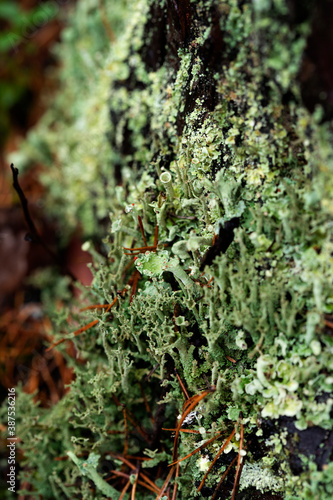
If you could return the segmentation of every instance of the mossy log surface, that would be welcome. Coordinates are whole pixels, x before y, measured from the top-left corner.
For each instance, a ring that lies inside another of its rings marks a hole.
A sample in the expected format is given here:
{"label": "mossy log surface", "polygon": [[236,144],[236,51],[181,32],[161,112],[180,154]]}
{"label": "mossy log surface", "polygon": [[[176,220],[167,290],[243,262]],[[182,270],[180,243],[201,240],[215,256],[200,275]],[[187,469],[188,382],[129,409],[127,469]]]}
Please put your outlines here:
{"label": "mossy log surface", "polygon": [[[134,470],[121,463],[122,457],[148,457],[140,468],[161,489],[175,458],[173,434],[165,429],[175,429],[185,400],[177,374],[190,397],[208,391],[184,423],[180,434],[177,457],[184,457],[221,431],[221,437],[180,463],[179,478],[172,477],[163,498],[170,498],[176,481],[178,499],[235,497],[235,465],[216,491],[223,474],[242,448],[243,466],[236,499],[332,499],[333,314],[332,255],[333,174],[331,65],[321,43],[333,44],[326,19],[333,18],[331,3],[302,2],[282,0],[169,0],[142,0],[107,2],[80,0],[57,50],[62,63],[59,94],[13,160],[16,166],[28,168],[36,160],[47,166],[42,180],[49,191],[44,205],[49,217],[57,220],[61,245],[79,225],[92,259],[93,282],[75,300],[64,294],[68,282],[53,269],[35,276],[35,283],[42,287],[45,313],[53,318],[55,343],[69,332],[93,322],[95,326],[58,345],[76,374],[68,392],[57,405],[45,409],[33,404],[32,397],[21,392],[17,399],[17,432],[24,455],[20,478],[30,484],[35,498],[118,498],[130,478],[129,490],[136,485],[135,500],[157,498],[157,494],[136,481],[138,461],[131,458]],[[222,444],[236,427],[234,436],[214,465],[199,493],[197,489]],[[77,307],[112,304],[112,309],[79,311]],[[73,339],[77,360],[69,356],[67,347]],[[111,475],[111,469],[128,476]],[[68,313],[74,319],[68,327]]]}

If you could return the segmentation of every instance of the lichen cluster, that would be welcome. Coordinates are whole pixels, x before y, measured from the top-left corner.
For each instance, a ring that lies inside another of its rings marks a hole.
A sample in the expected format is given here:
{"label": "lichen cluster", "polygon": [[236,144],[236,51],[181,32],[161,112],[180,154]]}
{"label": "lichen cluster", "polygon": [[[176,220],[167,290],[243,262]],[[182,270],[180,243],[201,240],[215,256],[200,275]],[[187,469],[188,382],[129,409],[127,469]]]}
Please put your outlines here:
{"label": "lichen cluster", "polygon": [[[63,60],[61,92],[38,126],[29,136],[15,160],[16,165],[38,160],[49,166],[42,179],[49,190],[45,209],[58,218],[64,240],[79,222],[86,240],[84,247],[93,253],[93,284],[80,296],[80,304],[110,304],[129,281],[136,269],[141,275],[133,298],[129,287],[108,314],[97,310],[78,314],[70,301],[59,314],[47,299],[48,313],[55,317],[54,340],[62,338],[69,310],[80,326],[98,318],[97,326],[74,339],[78,355],[84,364],[68,360],[75,368],[75,379],[63,401],[48,410],[36,407],[28,395],[20,394],[17,411],[26,467],[21,474],[43,498],[118,498],[106,480],[115,464],[110,453],[122,453],[124,436],[108,431],[124,431],[123,413],[115,400],[127,406],[148,433],[147,440],[131,434],[129,441],[130,454],[151,456],[145,465],[149,470],[161,463],[166,471],[155,483],[162,485],[172,459],[172,435],[151,424],[140,388],[141,383],[152,410],[161,416],[164,427],[173,428],[184,399],[174,372],[175,367],[191,396],[212,385],[217,389],[198,409],[189,429],[199,429],[200,434],[182,434],[178,456],[185,456],[219,430],[229,435],[242,411],[246,454],[240,485],[243,499],[270,492],[284,498],[332,498],[329,455],[323,464],[296,446],[302,432],[320,428],[323,433],[331,431],[333,373],[332,332],[328,327],[333,309],[332,266],[332,134],[330,125],[321,121],[321,108],[311,115],[302,105],[297,79],[310,22],[289,26],[287,2],[280,0],[179,2],[179,27],[175,26],[169,2],[148,0],[118,1],[107,8],[118,39],[111,45],[104,34],[97,0],[80,0],[57,52]],[[202,453],[180,463],[178,499],[210,497],[239,446],[238,432],[207,479],[207,487],[198,494],[196,488],[221,445],[215,442]],[[241,220],[229,249],[200,271],[201,259],[224,224],[235,216]],[[135,262],[122,248],[153,246],[156,223],[158,230],[157,248],[137,254]],[[155,498],[154,494],[138,490],[136,498]],[[147,246],[138,227],[138,215],[142,218]],[[79,456],[88,457],[89,466],[85,473]],[[290,458],[294,453],[301,464],[297,471]],[[69,460],[54,460],[69,453]]]}

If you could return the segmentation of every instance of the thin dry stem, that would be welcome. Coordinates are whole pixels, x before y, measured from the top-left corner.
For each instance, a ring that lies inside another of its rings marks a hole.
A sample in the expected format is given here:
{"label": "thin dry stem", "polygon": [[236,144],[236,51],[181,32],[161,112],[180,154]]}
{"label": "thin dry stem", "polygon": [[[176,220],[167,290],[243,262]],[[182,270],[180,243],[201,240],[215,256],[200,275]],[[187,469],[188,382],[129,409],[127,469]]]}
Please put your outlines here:
{"label": "thin dry stem", "polygon": [[169,483],[175,470],[175,469],[174,465],[170,470],[170,471],[161,489],[159,494],[156,498],[156,500],[160,500],[164,494],[165,491],[168,486]]}
{"label": "thin dry stem", "polygon": [[206,480],[209,473],[216,462],[221,453],[222,453],[227,446],[234,435],[235,433],[235,429],[234,429],[226,441],[220,449],[218,453],[216,455],[209,468],[206,473],[197,490],[199,492],[202,488]]}
{"label": "thin dry stem", "polygon": [[219,489],[225,478],[229,472],[236,461],[238,457],[237,455],[232,461],[224,473],[215,490],[211,498],[211,500],[216,500],[217,494],[218,496]]}
{"label": "thin dry stem", "polygon": [[243,423],[241,422],[240,424],[241,428],[240,441],[238,457],[237,464],[235,479],[233,489],[231,500],[235,500],[238,487],[238,482],[240,478],[242,457],[241,452],[243,447],[243,443],[244,431]]}
{"label": "thin dry stem", "polygon": [[209,440],[207,441],[199,447],[194,450],[190,453],[184,457],[174,462],[172,462],[169,466],[175,465],[175,464],[180,462],[192,456],[212,442],[222,435],[220,431],[218,434]]}

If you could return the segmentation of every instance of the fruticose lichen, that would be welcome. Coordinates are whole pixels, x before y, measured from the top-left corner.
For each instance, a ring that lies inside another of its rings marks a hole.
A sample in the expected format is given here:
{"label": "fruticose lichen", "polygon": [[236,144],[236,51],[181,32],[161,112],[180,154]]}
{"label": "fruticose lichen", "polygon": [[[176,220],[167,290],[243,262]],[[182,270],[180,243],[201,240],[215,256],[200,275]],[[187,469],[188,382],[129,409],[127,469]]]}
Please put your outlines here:
{"label": "fruticose lichen", "polygon": [[[110,304],[121,290],[125,291],[108,314],[94,310],[76,315],[69,300],[60,314],[47,300],[48,314],[55,318],[54,340],[62,338],[70,308],[79,325],[98,319],[98,324],[74,340],[81,364],[68,357],[63,343],[60,348],[77,374],[66,397],[57,405],[48,409],[35,407],[30,397],[22,393],[18,399],[18,433],[25,459],[21,477],[32,485],[36,498],[105,498],[109,493],[104,484],[117,463],[110,452],[120,454],[124,446],[124,417],[117,400],[132,413],[145,431],[129,435],[129,455],[149,454],[166,471],[155,482],[161,488],[172,461],[172,437],[160,427],[173,428],[184,401],[175,373],[175,368],[191,396],[211,385],[217,388],[200,408],[189,428],[202,434],[182,433],[178,456],[185,456],[219,430],[226,440],[242,412],[246,452],[240,486],[243,498],[259,498],[260,492],[284,498],[331,498],[330,453],[324,450],[332,431],[333,380],[332,341],[333,288],[332,283],[332,174],[333,164],[331,124],[323,121],[320,107],[311,115],[302,104],[297,76],[311,25],[310,18],[292,25],[285,0],[170,2],[150,0],[116,1],[106,8],[118,41],[111,44],[103,30],[97,0],[80,0],[56,52],[62,61],[60,94],[13,159],[20,168],[38,160],[48,167],[42,177],[48,192],[45,209],[59,221],[59,237],[63,242],[79,223],[88,249],[94,254],[93,283],[80,295],[80,304]],[[240,445],[239,433],[208,476],[206,488],[196,493],[207,463],[218,453],[221,442],[210,444],[202,453],[180,463],[177,499],[210,497]],[[202,257],[217,237],[221,226],[235,216],[241,219],[229,249],[199,271]],[[158,227],[158,243],[153,251],[139,253],[135,261],[122,248],[153,246],[156,223]],[[102,457],[90,474],[83,475],[80,457]],[[151,424],[139,384],[143,383],[145,396],[162,425]],[[131,277],[136,269],[140,274],[135,295],[131,297]],[[138,487],[135,498],[156,498],[154,494]],[[300,446],[308,431],[312,446]],[[219,498],[229,498],[232,490],[226,486]],[[147,245],[137,225],[141,216]],[[54,460],[69,455],[73,460]],[[311,439],[312,431],[321,438]]]}

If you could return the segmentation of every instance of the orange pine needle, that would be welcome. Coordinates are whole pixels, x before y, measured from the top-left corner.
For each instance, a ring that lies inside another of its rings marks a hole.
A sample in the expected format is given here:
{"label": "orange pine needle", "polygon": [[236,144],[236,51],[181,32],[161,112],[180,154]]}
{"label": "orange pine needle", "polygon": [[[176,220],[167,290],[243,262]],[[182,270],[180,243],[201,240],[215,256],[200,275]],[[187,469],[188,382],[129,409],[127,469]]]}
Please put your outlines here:
{"label": "orange pine needle", "polygon": [[[178,441],[179,437],[180,428],[181,428],[183,422],[187,416],[197,405],[201,400],[215,389],[210,389],[212,390],[207,390],[200,394],[190,399],[185,402],[184,405],[187,405],[186,409],[183,413],[180,420],[176,430],[174,441],[173,458],[173,462],[177,462]],[[191,400],[192,399],[192,403],[188,404]]]}
{"label": "orange pine needle", "polygon": [[219,489],[225,478],[236,461],[238,457],[237,455],[232,461],[224,473],[215,490],[211,498],[211,500],[216,500],[217,494],[218,496]]}
{"label": "orange pine needle", "polygon": [[55,457],[54,460],[57,461],[63,461],[68,460],[69,457],[66,455],[67,456],[63,456]]}
{"label": "orange pine needle", "polygon": [[127,478],[129,478],[129,474],[127,474],[123,472],[116,470],[110,470],[111,473],[116,476]]}
{"label": "orange pine needle", "polygon": [[140,216],[138,216],[138,220],[141,232],[145,246],[147,246],[147,244],[144,231],[142,220]]}
{"label": "orange pine needle", "polygon": [[[77,336],[82,333],[86,331],[96,325],[99,321],[100,320],[95,320],[77,330],[72,334],[75,336]],[[54,343],[49,347],[44,351],[47,352],[65,341],[70,340],[72,340],[72,338],[63,338],[58,341]]]}
{"label": "orange pine needle", "polygon": [[[145,480],[143,481],[142,482],[139,478],[137,483],[144,487],[153,492],[158,494],[160,492],[160,488],[144,474],[143,475],[141,471],[140,473],[140,477]],[[127,479],[129,478],[129,474],[116,470],[111,470],[110,472],[116,476],[124,477]],[[137,468],[127,460],[122,460],[122,457],[118,456],[117,457],[120,461],[121,460],[126,463],[126,465],[130,466],[131,469],[134,470]]]}
{"label": "orange pine needle", "polygon": [[[193,396],[185,401],[183,405],[183,414],[187,408],[195,401],[197,400],[198,396],[197,394]],[[211,392],[211,390],[210,389],[205,392]],[[215,390],[214,388],[213,390]]]}
{"label": "orange pine needle", "polygon": [[80,309],[80,312],[88,310],[99,309],[106,309],[108,308],[110,304],[97,304],[95,305],[91,305]]}
{"label": "orange pine needle", "polygon": [[196,434],[200,434],[200,431],[196,430],[184,429],[180,429],[180,432],[187,433]]}
{"label": "orange pine needle", "polygon": [[[175,480],[174,487],[173,491],[172,498],[171,500],[176,500],[177,491],[178,487],[178,484],[176,480]],[[178,462],[176,469],[175,479],[176,479],[179,477],[179,464]]]}
{"label": "orange pine needle", "polygon": [[160,490],[155,484],[154,487],[150,485],[143,481],[139,480],[138,479],[138,484],[139,484],[147,489],[153,492],[159,494],[160,492]]}
{"label": "orange pine needle", "polygon": [[158,227],[157,222],[155,226],[154,239],[154,243],[155,249],[156,249],[158,241]]}
{"label": "orange pine needle", "polygon": [[239,450],[237,464],[235,479],[233,489],[231,500],[235,500],[238,487],[238,482],[240,477],[241,467],[241,463],[242,457],[241,452],[243,447],[243,443],[244,431],[243,424],[242,421],[240,425],[241,427],[240,441]]}
{"label": "orange pine needle", "polygon": [[324,325],[329,327],[332,328],[333,328],[333,322],[330,321],[326,319],[324,319]]}
{"label": "orange pine needle", "polygon": [[147,475],[141,472],[140,474],[141,476],[147,484],[149,484],[155,491],[155,492],[159,493],[160,491],[160,490],[155,483],[151,480],[149,478]]}
{"label": "orange pine needle", "polygon": [[[139,474],[143,480],[142,482],[139,478],[137,483],[158,494],[161,494],[161,489],[145,474],[141,470]],[[138,460],[152,460],[147,457],[128,457],[126,458],[120,455],[110,452],[110,455],[117,459],[121,461],[133,470],[137,469],[127,458],[132,458]],[[115,470],[110,470],[113,474],[124,477],[130,477],[123,472]]]}
{"label": "orange pine needle", "polygon": [[188,400],[190,399],[186,389],[178,373],[175,368],[176,378],[177,376],[177,378],[182,391],[183,391],[184,397],[185,395],[186,400]]}
{"label": "orange pine needle", "polygon": [[154,493],[158,494],[160,493],[160,489],[156,487],[154,488],[148,484],[143,481],[139,480],[138,479],[138,484],[140,484],[140,485],[145,487],[147,489],[153,492]]}
{"label": "orange pine needle", "polygon": [[138,255],[141,253],[148,251],[155,251],[156,253],[158,241],[158,227],[157,223],[155,227],[154,238],[154,244],[152,245],[147,245],[147,241],[146,241],[144,229],[142,220],[140,216],[138,216],[138,220],[140,228],[144,243],[145,246],[132,248],[126,247],[122,248],[128,252],[124,252],[125,255],[134,256]]}
{"label": "orange pine needle", "polygon": [[235,433],[235,429],[234,429],[227,440],[226,441],[220,449],[218,453],[216,455],[209,468],[206,473],[197,490],[199,492],[202,488],[206,480],[209,473],[220,455],[224,450],[229,443]]}
{"label": "orange pine needle", "polygon": [[107,313],[116,302],[117,302],[118,298],[119,297],[115,297],[115,298],[111,304],[107,304],[101,305],[100,304],[96,305],[91,305],[80,309],[80,311],[83,311],[95,309],[106,309],[105,313],[106,311]]}
{"label": "orange pine needle", "polygon": [[226,360],[227,359],[232,362],[235,363],[236,363],[236,360],[235,360],[229,356],[226,356]]}
{"label": "orange pine needle", "polygon": [[220,431],[218,434],[209,440],[207,441],[199,447],[194,450],[186,456],[176,461],[171,463],[169,466],[175,465],[175,464],[180,462],[192,456],[212,442],[222,435]]}
{"label": "orange pine needle", "polygon": [[124,423],[125,438],[124,441],[124,448],[123,455],[125,456],[127,455],[128,447],[128,430],[127,421],[126,412],[125,408],[123,409]]}
{"label": "orange pine needle", "polygon": [[130,305],[136,293],[138,281],[141,276],[140,272],[136,270],[136,271],[134,272],[132,285],[131,292],[129,301]]}
{"label": "orange pine needle", "polygon": [[161,489],[159,494],[156,498],[156,500],[160,500],[164,494],[165,491],[170,481],[175,470],[175,469],[174,465],[170,470],[166,479]]}
{"label": "orange pine needle", "polygon": [[73,334],[75,336],[77,336],[91,328],[96,325],[99,321],[100,320],[96,320],[98,319],[94,320],[88,324],[75,331]]}
{"label": "orange pine needle", "polygon": [[132,253],[128,253],[124,252],[125,255],[131,255],[129,256],[137,255],[146,251],[152,251],[156,250],[156,246],[154,245],[148,246],[140,247],[133,248],[123,247],[124,250],[127,250]]}
{"label": "orange pine needle", "polygon": [[136,467],[132,464],[129,460],[122,456],[114,453],[113,452],[109,452],[110,455],[117,459],[121,461],[125,464],[129,466],[132,470],[135,470]]}
{"label": "orange pine needle", "polygon": [[[195,434],[200,434],[200,431],[196,430],[184,429],[180,429],[180,432]],[[162,430],[174,432],[176,431],[176,428],[170,429],[166,428],[162,428]]]}
{"label": "orange pine needle", "polygon": [[133,484],[131,496],[131,500],[135,500],[135,494],[137,486],[139,475],[138,471],[136,474],[136,476],[135,480]]}
{"label": "orange pine needle", "polygon": [[125,495],[127,490],[131,484],[131,483],[130,479],[129,479],[126,484],[120,495],[119,500],[123,500],[123,499]]}
{"label": "orange pine needle", "polygon": [[[143,486],[149,490],[155,493],[159,494],[160,490],[148,477],[141,473],[140,474],[141,476],[146,478],[145,480],[149,479],[149,483],[147,483],[144,481],[138,480],[138,484],[139,484]],[[111,470],[110,472],[116,476],[123,477],[127,479],[129,478],[129,474],[116,470]]]}

